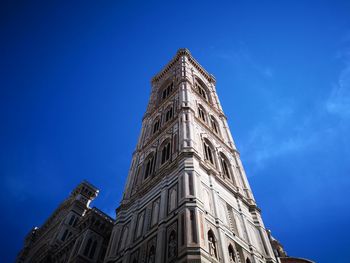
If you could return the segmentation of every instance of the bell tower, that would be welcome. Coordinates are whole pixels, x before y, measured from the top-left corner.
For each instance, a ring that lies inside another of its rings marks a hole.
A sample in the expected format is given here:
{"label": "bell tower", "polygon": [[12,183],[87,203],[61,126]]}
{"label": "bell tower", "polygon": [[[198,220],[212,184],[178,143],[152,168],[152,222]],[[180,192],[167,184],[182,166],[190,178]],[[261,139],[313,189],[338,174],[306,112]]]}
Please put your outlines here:
{"label": "bell tower", "polygon": [[277,261],[273,253],[268,234],[265,228],[240,159],[217,94],[215,78],[210,74],[195,60],[187,49],[180,49],[175,56],[151,81],[152,88],[148,106],[142,121],[142,127],[136,149],[133,155],[122,201],[117,211],[117,217],[108,248],[105,262],[132,263],[199,262],[271,263]]}

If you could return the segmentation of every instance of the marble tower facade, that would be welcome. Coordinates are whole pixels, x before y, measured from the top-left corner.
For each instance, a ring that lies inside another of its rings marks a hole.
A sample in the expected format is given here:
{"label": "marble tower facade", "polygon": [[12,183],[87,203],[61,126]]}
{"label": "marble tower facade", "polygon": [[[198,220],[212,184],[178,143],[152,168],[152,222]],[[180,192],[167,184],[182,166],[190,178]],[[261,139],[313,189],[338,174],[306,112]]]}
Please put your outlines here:
{"label": "marble tower facade", "polygon": [[277,262],[265,227],[247,179],[246,175],[217,94],[215,78],[210,74],[195,60],[187,49],[180,49],[175,56],[151,81],[152,88],[148,106],[142,121],[142,129],[132,161],[121,205],[117,210],[117,217],[107,252],[105,262],[155,263],[174,262],[233,262],[250,263]]}

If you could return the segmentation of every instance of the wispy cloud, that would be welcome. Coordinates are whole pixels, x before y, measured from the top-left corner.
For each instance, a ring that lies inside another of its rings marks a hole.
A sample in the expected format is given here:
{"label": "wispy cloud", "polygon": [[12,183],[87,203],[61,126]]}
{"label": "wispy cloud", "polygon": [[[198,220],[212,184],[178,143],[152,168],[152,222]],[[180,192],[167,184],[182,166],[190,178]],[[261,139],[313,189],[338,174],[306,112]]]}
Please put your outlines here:
{"label": "wispy cloud", "polygon": [[343,117],[350,117],[350,51],[345,57],[346,61],[345,62],[345,66],[341,72],[340,72],[338,80],[336,84],[334,84],[329,97],[326,103],[326,108],[329,113],[337,115]]}
{"label": "wispy cloud", "polygon": [[258,125],[248,134],[248,139],[244,144],[242,148],[242,152],[248,159],[247,161],[254,164],[256,170],[264,169],[266,165],[271,159],[278,158],[282,156],[304,150],[308,148],[317,141],[320,137],[319,131],[310,134],[309,129],[309,124],[307,120],[304,120],[296,125],[295,122],[296,117],[293,111],[290,107],[286,106],[274,114],[268,121]]}
{"label": "wispy cloud", "polygon": [[[264,169],[269,161],[277,159],[288,154],[299,153],[303,154],[320,146],[326,139],[333,140],[339,135],[343,136],[344,128],[348,130],[347,120],[350,118],[350,54],[349,49],[339,53],[338,57],[344,64],[344,68],[340,71],[336,84],[330,85],[329,97],[316,102],[317,105],[321,105],[321,107],[315,107],[305,114],[305,111],[302,115],[297,111],[298,105],[293,101],[289,101],[285,98],[278,97],[272,93],[269,94],[270,114],[249,133],[246,140],[242,146],[242,152],[246,157],[248,162],[253,163],[256,170]],[[340,116],[342,121],[338,121]]]}
{"label": "wispy cloud", "polygon": [[240,67],[245,66],[247,66],[256,72],[261,76],[266,79],[271,79],[273,78],[275,74],[275,70],[271,67],[260,62],[252,55],[247,46],[244,42],[240,42],[237,48],[228,50],[222,50],[215,53],[215,56],[235,64]]}

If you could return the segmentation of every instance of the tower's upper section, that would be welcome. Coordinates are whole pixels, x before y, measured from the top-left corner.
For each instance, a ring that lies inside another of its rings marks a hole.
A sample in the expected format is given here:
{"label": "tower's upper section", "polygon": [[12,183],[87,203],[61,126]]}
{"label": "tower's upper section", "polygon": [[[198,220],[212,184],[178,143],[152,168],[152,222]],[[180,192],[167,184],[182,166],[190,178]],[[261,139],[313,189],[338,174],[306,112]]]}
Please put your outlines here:
{"label": "tower's upper section", "polygon": [[[223,162],[238,163],[237,152],[231,134],[216,91],[215,78],[210,74],[195,60],[187,49],[179,49],[173,58],[151,81],[151,93],[147,109],[143,119],[141,132],[130,169],[123,203],[127,202],[131,197],[146,191],[159,179],[170,171],[170,167],[174,168],[177,163],[191,155],[196,156],[202,166],[210,173],[221,173],[232,178],[230,168]],[[248,189],[245,186],[241,188]]]}
{"label": "tower's upper section", "polygon": [[183,48],[178,50],[176,54],[166,66],[157,74],[151,79],[152,91],[146,114],[152,114],[162,103],[173,91],[175,92],[181,86],[180,84],[185,82],[192,87],[194,91],[201,95],[205,103],[206,103],[219,112],[217,113],[223,114],[220,103],[217,97],[215,86],[216,82],[214,76],[208,73],[192,56],[188,49]]}

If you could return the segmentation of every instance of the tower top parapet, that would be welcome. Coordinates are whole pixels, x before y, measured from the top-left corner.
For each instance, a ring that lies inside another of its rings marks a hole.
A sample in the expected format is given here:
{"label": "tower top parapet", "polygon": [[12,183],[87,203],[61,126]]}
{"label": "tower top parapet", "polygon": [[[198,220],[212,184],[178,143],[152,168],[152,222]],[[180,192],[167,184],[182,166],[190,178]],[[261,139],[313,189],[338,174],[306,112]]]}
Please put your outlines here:
{"label": "tower top parapet", "polygon": [[90,200],[92,200],[98,196],[99,190],[94,186],[90,183],[85,180],[84,179],[71,193],[71,197],[75,197],[79,195],[79,194],[84,196]]}
{"label": "tower top parapet", "polygon": [[214,85],[216,81],[214,76],[206,71],[195,59],[191,54],[191,52],[186,48],[180,48],[176,53],[176,55],[171,59],[169,63],[164,66],[162,70],[153,77],[151,81],[152,84],[157,82],[162,79],[162,78],[172,67],[175,63],[179,61],[180,58],[186,56],[191,64],[200,71],[203,75],[210,83],[214,83]]}

